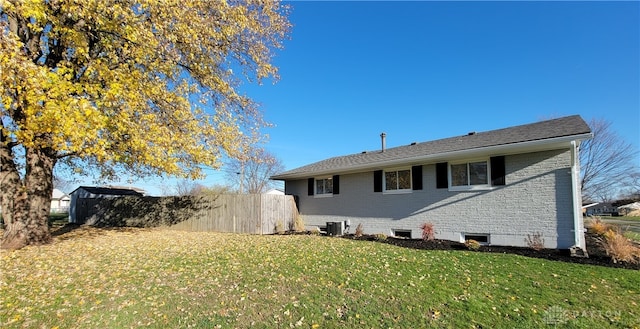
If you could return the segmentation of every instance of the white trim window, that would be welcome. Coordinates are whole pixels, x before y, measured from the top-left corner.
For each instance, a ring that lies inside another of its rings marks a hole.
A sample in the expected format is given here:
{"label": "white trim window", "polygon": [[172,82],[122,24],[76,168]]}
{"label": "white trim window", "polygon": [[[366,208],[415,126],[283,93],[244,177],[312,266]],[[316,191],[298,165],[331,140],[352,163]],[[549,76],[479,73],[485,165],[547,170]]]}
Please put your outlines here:
{"label": "white trim window", "polygon": [[449,171],[450,177],[449,181],[451,189],[468,189],[490,187],[490,178],[489,176],[490,172],[489,161],[485,160],[481,161],[477,161],[461,163],[454,163],[450,164]]}
{"label": "white trim window", "polygon": [[403,169],[399,169],[387,170],[384,171],[384,193],[390,193],[407,192],[412,190],[412,177],[410,168]]}
{"label": "white trim window", "polygon": [[315,181],[315,195],[318,196],[329,196],[333,195],[333,179],[332,177],[328,177],[326,178],[316,178]]}

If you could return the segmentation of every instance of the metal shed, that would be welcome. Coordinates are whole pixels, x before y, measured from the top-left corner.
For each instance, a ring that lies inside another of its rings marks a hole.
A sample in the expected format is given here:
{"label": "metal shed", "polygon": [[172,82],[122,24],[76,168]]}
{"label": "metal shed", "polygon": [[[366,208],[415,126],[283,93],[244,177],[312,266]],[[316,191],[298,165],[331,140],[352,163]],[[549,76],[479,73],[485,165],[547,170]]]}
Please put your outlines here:
{"label": "metal shed", "polygon": [[72,192],[70,193],[71,199],[69,213],[69,223],[83,224],[92,213],[92,211],[101,199],[110,198],[115,198],[125,196],[138,196],[142,198],[143,194],[133,189],[117,188],[80,186]]}

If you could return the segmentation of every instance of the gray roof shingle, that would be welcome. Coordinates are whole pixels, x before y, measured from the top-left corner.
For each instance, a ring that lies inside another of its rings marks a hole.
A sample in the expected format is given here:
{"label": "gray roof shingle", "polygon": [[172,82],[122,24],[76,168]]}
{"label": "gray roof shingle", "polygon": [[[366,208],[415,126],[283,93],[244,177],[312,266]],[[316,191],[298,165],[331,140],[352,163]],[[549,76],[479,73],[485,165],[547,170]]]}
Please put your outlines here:
{"label": "gray roof shingle", "polygon": [[521,143],[570,136],[589,134],[591,130],[585,121],[578,114],[561,118],[544,121],[501,129],[448,138],[398,147],[388,148],[383,152],[379,150],[334,157],[274,175],[271,179],[279,179],[298,178],[306,175],[310,177],[318,173],[324,173],[330,171],[337,173],[347,171],[355,167],[373,166],[393,160],[411,159],[423,156],[432,156],[454,152],[496,146]]}

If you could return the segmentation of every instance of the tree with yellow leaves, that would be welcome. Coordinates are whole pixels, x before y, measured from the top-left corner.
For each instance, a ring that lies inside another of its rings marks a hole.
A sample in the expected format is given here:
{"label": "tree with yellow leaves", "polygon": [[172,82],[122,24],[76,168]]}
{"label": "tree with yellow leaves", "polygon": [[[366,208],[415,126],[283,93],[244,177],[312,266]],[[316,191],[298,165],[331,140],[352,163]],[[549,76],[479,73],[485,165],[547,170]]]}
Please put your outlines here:
{"label": "tree with yellow leaves", "polygon": [[114,177],[122,172],[139,176],[168,174],[173,176],[194,178],[201,176],[200,166],[219,167],[221,155],[240,156],[265,125],[255,103],[237,90],[241,81],[258,82],[266,78],[277,78],[277,68],[271,64],[275,50],[280,48],[290,29],[286,7],[275,1],[245,0],[210,1],[144,0],[0,0],[0,161],[0,174],[2,215],[6,228],[2,240],[3,249],[50,242],[47,216],[49,211],[54,167],[58,164],[68,165],[78,171],[96,167],[104,177]]}

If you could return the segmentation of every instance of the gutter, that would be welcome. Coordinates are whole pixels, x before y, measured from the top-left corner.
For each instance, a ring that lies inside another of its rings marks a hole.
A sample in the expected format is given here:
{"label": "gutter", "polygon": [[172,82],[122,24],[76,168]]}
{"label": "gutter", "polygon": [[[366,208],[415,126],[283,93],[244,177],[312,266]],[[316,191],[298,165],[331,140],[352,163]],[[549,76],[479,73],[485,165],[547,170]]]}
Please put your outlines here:
{"label": "gutter", "polygon": [[578,154],[579,142],[575,140],[571,142],[571,174],[572,196],[573,206],[574,236],[574,245],[571,249],[572,256],[578,256],[587,257],[586,246],[584,238],[584,225],[582,216],[581,195],[581,191],[579,183],[580,173],[579,152]]}
{"label": "gutter", "polygon": [[598,203],[590,203],[592,204],[583,205],[582,208],[583,209],[584,209],[600,204]]}

